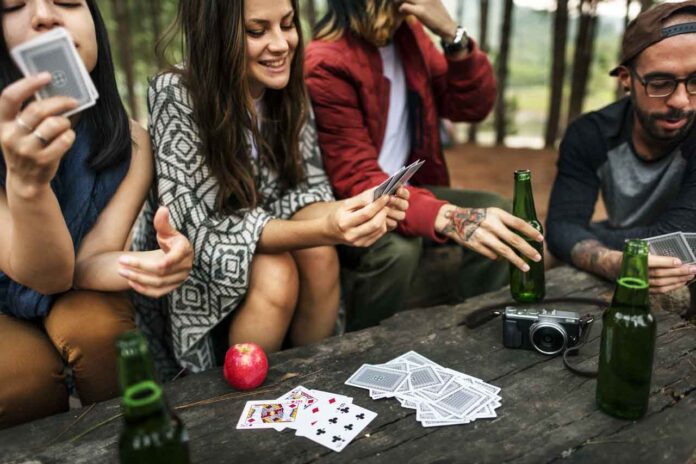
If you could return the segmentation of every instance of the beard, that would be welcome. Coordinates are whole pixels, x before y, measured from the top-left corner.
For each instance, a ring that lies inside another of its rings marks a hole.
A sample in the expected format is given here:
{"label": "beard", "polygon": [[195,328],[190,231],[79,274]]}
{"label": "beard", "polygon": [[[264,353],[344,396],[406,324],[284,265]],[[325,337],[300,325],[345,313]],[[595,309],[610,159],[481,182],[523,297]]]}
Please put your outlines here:
{"label": "beard", "polygon": [[[636,115],[640,125],[648,136],[656,141],[668,143],[680,140],[692,129],[696,115],[696,111],[685,111],[677,109],[671,109],[664,113],[646,111],[641,108],[635,98],[635,92],[631,92],[631,98]],[[658,124],[658,121],[665,120],[676,120],[678,119],[687,119],[686,124],[677,130],[671,131],[665,129]]]}

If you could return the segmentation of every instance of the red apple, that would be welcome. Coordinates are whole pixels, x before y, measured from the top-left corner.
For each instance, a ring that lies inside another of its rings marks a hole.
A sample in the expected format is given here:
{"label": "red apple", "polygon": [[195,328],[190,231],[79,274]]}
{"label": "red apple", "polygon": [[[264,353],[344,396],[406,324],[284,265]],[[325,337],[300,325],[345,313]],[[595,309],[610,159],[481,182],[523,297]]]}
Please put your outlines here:
{"label": "red apple", "polygon": [[241,343],[230,347],[226,353],[224,367],[224,376],[228,383],[234,388],[238,390],[250,390],[256,388],[264,382],[268,371],[268,360],[266,354],[260,346],[254,343]]}

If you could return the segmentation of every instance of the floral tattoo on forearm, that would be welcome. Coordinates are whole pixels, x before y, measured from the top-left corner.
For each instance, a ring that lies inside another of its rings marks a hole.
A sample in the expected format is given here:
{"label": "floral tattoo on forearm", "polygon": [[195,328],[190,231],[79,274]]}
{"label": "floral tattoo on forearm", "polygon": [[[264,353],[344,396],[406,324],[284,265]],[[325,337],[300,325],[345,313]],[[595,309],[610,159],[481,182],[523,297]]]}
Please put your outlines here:
{"label": "floral tattoo on forearm", "polygon": [[486,217],[486,209],[482,208],[458,208],[454,210],[446,212],[445,216],[448,221],[442,232],[445,235],[452,236],[456,236],[464,242],[468,242],[479,227]]}
{"label": "floral tattoo on forearm", "polygon": [[593,239],[589,239],[577,243],[571,250],[571,258],[574,264],[579,268],[602,276],[608,279],[615,278],[616,269],[613,268],[612,264],[609,260],[605,259],[611,251],[599,241]]}

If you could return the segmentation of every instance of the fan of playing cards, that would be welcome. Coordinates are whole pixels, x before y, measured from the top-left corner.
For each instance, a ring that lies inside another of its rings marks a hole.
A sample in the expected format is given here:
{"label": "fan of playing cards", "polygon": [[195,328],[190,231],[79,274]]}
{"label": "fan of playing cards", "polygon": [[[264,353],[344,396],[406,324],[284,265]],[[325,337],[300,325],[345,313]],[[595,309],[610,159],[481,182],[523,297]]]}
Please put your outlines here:
{"label": "fan of playing cards", "polygon": [[318,390],[311,390],[299,385],[276,400],[249,401],[246,404],[236,429],[264,429],[271,428],[281,431],[287,428],[296,430],[296,435],[304,437],[340,453],[378,414],[356,405],[352,404],[352,398]]}
{"label": "fan of playing cards", "polygon": [[45,72],[49,72],[52,76],[51,82],[37,93],[37,98],[41,99],[56,96],[66,96],[74,98],[78,103],[78,107],[64,114],[66,117],[84,110],[94,105],[99,95],[74,45],[73,41],[66,29],[58,27],[31,40],[23,43],[12,49],[11,53],[20,70],[27,77]]}
{"label": "fan of playing cards", "polygon": [[374,399],[395,397],[403,407],[417,410],[416,418],[424,427],[429,427],[465,424],[477,419],[498,417],[495,411],[501,405],[500,388],[486,383],[479,379],[441,366],[414,351],[410,351],[384,364],[375,365],[365,364],[347,380],[345,384],[370,390],[370,396]]}
{"label": "fan of playing cards", "polygon": [[649,246],[651,255],[666,256],[677,258],[684,264],[696,264],[696,233],[691,233],[676,232],[658,236],[645,239]]}
{"label": "fan of playing cards", "polygon": [[375,201],[379,198],[385,195],[393,195],[398,189],[400,187],[407,184],[410,179],[420,168],[425,162],[424,160],[419,160],[409,165],[402,168],[383,182],[375,189],[374,194],[373,201]]}

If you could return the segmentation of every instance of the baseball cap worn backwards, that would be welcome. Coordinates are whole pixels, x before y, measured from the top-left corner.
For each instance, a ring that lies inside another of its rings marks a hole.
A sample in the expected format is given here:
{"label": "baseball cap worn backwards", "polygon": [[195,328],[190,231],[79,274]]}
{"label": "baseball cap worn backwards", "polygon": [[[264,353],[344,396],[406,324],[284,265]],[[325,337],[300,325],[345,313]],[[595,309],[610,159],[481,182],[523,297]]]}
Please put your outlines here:
{"label": "baseball cap worn backwards", "polygon": [[[648,47],[667,38],[686,33],[696,33],[696,22],[690,22],[667,27],[663,27],[663,22],[670,17],[678,13],[687,12],[692,12],[696,14],[696,0],[689,0],[676,3],[661,3],[641,13],[628,24],[623,38],[620,65],[626,65]],[[610,73],[611,77],[618,75],[620,66],[616,66]]]}

